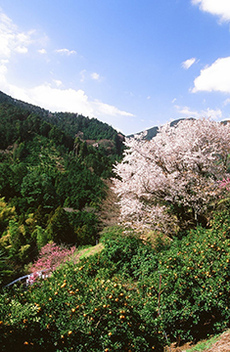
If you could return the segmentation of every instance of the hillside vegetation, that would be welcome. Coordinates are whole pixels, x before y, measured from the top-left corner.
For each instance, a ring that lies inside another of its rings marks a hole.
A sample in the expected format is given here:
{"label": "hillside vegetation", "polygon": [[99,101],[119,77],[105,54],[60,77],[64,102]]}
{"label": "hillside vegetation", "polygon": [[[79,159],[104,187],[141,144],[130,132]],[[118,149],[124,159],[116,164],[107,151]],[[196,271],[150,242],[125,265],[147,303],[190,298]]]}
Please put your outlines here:
{"label": "hillside vegetation", "polygon": [[164,346],[171,341],[195,341],[205,337],[209,334],[220,332],[229,326],[230,310],[229,302],[230,278],[229,272],[230,254],[230,223],[227,215],[223,221],[217,216],[209,230],[200,228],[192,231],[181,240],[175,240],[170,243],[163,243],[160,239],[153,250],[150,243],[144,242],[135,235],[122,236],[122,230],[116,229],[107,230],[103,238],[104,248],[101,253],[83,259],[78,263],[69,262],[54,271],[50,278],[38,282],[26,289],[13,287],[1,295],[0,314],[2,320],[0,326],[2,351],[11,351],[16,344],[21,351],[25,346],[31,351],[149,351],[162,351]]}
{"label": "hillside vegetation", "polygon": [[[103,225],[100,220],[98,214],[106,193],[105,179],[111,177],[113,164],[119,157],[115,136],[120,142],[119,148],[121,149],[122,142],[119,138],[117,132],[109,126],[94,119],[92,120],[82,116],[77,117],[70,114],[60,114],[55,117],[38,108],[18,102],[7,96],[0,94],[0,101],[0,242],[0,250],[7,259],[7,272],[11,271],[13,276],[16,277],[23,272],[24,265],[35,259],[41,247],[50,241],[78,246],[88,244],[95,244]],[[104,144],[98,147],[94,147],[76,135],[81,135],[85,134],[87,138],[96,138],[95,132],[98,136],[97,141],[100,142],[101,138],[110,142],[110,149]],[[4,284],[13,277],[5,275],[3,280]]]}
{"label": "hillside vegetation", "polygon": [[[229,160],[230,152],[230,127],[207,120],[185,120],[159,129],[157,134],[151,142],[138,137],[125,141],[126,148],[122,160],[121,153],[124,148],[121,137],[109,127],[96,121],[73,114],[52,114],[21,102],[13,102],[9,96],[0,95],[3,100],[0,106],[0,149],[0,274],[1,288],[0,303],[0,342],[2,352],[17,351],[84,352],[120,351],[137,352],[161,351],[173,342],[177,347],[189,341],[194,343],[213,334],[220,333],[230,327],[230,196]],[[26,284],[4,285],[18,276],[29,272],[33,273]],[[83,246],[94,245],[96,241],[100,243],[94,248],[94,254]],[[43,278],[39,278],[39,271],[43,273]]]}

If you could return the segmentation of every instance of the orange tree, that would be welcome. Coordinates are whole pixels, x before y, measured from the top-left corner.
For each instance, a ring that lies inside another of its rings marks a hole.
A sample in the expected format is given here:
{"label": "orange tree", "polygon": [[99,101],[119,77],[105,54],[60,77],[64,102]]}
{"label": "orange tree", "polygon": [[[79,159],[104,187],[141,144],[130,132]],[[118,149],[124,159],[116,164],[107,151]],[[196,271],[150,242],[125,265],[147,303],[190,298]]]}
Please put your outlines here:
{"label": "orange tree", "polygon": [[182,240],[175,239],[169,247],[162,247],[160,251],[155,250],[135,236],[125,236],[113,234],[107,237],[104,242],[105,248],[101,253],[82,260],[76,265],[68,263],[54,271],[50,278],[23,289],[15,289],[0,296],[0,340],[2,351],[13,350],[17,345],[18,349],[36,351],[120,351],[149,351],[153,349],[160,351],[167,342],[178,340],[192,340],[203,337],[208,334],[221,331],[229,326],[230,312],[229,296],[230,288],[230,223],[228,215],[223,213],[215,217],[209,229],[198,228],[189,232]]}

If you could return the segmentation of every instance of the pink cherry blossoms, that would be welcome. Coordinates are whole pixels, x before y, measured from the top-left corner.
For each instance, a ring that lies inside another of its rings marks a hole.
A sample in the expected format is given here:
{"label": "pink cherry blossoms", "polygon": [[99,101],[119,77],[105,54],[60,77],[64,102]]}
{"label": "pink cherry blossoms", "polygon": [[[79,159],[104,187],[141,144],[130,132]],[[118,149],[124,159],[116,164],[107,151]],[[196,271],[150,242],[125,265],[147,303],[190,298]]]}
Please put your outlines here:
{"label": "pink cherry blossoms", "polygon": [[126,149],[122,162],[115,165],[114,170],[118,178],[113,180],[115,193],[119,196],[119,203],[121,211],[121,221],[128,225],[138,229],[147,228],[166,232],[174,235],[183,223],[196,223],[197,219],[203,217],[222,191],[217,181],[228,177],[227,170],[229,165],[230,143],[230,124],[225,125],[208,119],[189,120],[181,120],[176,126],[165,125],[159,129],[159,133],[150,141],[145,140],[143,135],[132,138],[126,140]]}
{"label": "pink cherry blossoms", "polygon": [[55,243],[48,243],[41,249],[38,260],[35,262],[31,268],[31,272],[34,273],[47,270],[48,271],[52,271],[56,269],[59,265],[67,261],[72,255],[76,249],[77,248],[73,247],[70,249],[56,245]]}
{"label": "pink cherry blossoms", "polygon": [[230,178],[228,177],[225,179],[221,180],[219,184],[221,185],[219,186],[223,188],[227,191],[230,191]]}

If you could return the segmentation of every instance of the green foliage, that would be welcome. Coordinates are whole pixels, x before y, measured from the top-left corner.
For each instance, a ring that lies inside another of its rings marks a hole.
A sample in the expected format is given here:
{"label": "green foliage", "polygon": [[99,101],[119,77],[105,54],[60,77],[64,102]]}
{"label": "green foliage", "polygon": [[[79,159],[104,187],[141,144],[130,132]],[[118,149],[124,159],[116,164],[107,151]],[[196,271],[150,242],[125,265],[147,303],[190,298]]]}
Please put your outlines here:
{"label": "green foliage", "polygon": [[[123,149],[122,142],[122,138],[118,136],[118,133],[112,127],[107,124],[100,121],[94,118],[84,117],[83,115],[71,113],[58,113],[51,115],[46,119],[51,123],[59,127],[60,130],[63,131],[73,137],[74,137],[78,131],[83,140],[90,140],[99,141],[99,140],[112,141],[113,143],[113,147],[110,151],[110,155],[111,154],[121,155]],[[107,148],[102,147],[101,150],[105,153]]]}
{"label": "green foliage", "polygon": [[63,209],[62,207],[58,207],[50,219],[48,223],[47,229],[48,239],[53,241],[57,243],[63,243],[61,242],[71,243],[75,242],[74,239],[74,232],[69,222],[68,215]]}
{"label": "green foliage", "polygon": [[37,107],[14,100],[0,92],[0,117],[1,121],[0,134],[0,243],[6,253],[10,258],[12,265],[18,268],[35,258],[40,248],[52,239],[57,243],[64,243],[80,245],[94,244],[98,235],[98,219],[96,213],[102,200],[105,196],[105,186],[101,177],[107,177],[111,176],[112,165],[117,156],[118,149],[114,147],[107,153],[108,149],[101,147],[95,148],[76,136],[81,129],[85,139],[104,139],[113,146],[118,133],[111,127],[94,119],[90,120],[81,115],[61,114],[53,115]]}
{"label": "green foliage", "polygon": [[[104,268],[114,267],[112,263],[99,255],[85,259],[76,266],[69,264],[53,273],[52,277],[31,287],[26,291],[14,291],[13,304],[8,304],[6,309],[5,304],[13,301],[6,296],[1,296],[1,306],[5,306],[1,310],[2,322],[0,326],[1,334],[0,340],[3,351],[7,350],[14,340],[19,348],[26,344],[37,350],[62,351],[68,351],[72,350],[81,351],[148,351],[154,346],[160,349],[157,334],[153,332],[152,337],[145,329],[145,319],[138,313],[136,303],[138,298],[136,290],[130,291],[119,277],[109,278],[109,270]],[[30,310],[27,318],[22,313],[17,317],[15,301],[20,305],[23,301],[27,308],[38,312],[34,317]],[[14,309],[14,314],[10,313]]]}
{"label": "green foliage", "polygon": [[[230,317],[229,295],[230,287],[230,224],[227,218],[220,222],[220,213],[214,220],[210,229],[198,228],[189,232],[187,236],[181,240],[175,239],[170,246],[158,252],[138,237],[131,235],[123,235],[120,228],[111,228],[103,237],[104,248],[101,253],[82,259],[78,264],[68,263],[55,271],[50,278],[30,286],[27,291],[13,291],[1,297],[0,312],[3,322],[0,326],[2,339],[1,343],[5,350],[12,341],[23,344],[27,342],[37,350],[68,351],[72,349],[78,351],[103,351],[107,349],[113,351],[150,351],[153,347],[159,352],[167,342],[178,339],[182,341],[203,338],[209,334],[220,332],[227,327]],[[15,302],[24,303],[38,307],[37,315],[30,317],[30,323],[13,312]],[[14,299],[14,305],[5,305]],[[9,320],[12,315],[14,320]]]}
{"label": "green foliage", "polygon": [[66,207],[70,207],[81,210],[86,206],[93,203],[97,205],[99,201],[104,195],[104,185],[101,179],[94,173],[89,170],[86,166],[81,164],[78,160],[74,159],[69,159],[66,165],[67,172],[61,174],[57,177],[55,186],[56,190],[61,202]]}
{"label": "green foliage", "polygon": [[40,173],[38,169],[35,169],[28,173],[23,179],[21,185],[21,194],[23,198],[27,201],[28,205],[34,209],[40,205],[44,207],[52,206],[55,202],[55,190],[52,182],[52,178],[44,172]]}
{"label": "green foliage", "polygon": [[4,198],[0,198],[0,232],[3,233],[7,228],[10,220],[14,218],[16,214],[15,209],[15,207],[9,206],[7,203]]}
{"label": "green foliage", "polygon": [[0,287],[4,284],[12,273],[12,268],[7,264],[8,259],[5,254],[3,250],[1,248],[0,250]]}
{"label": "green foliage", "polygon": [[[69,262],[55,270],[49,278],[37,282],[31,286],[5,289],[0,296],[0,342],[2,351],[20,350],[62,352],[73,351],[134,351],[145,352],[153,350],[162,351],[165,344],[177,340],[196,340],[221,331],[228,327],[230,318],[229,294],[230,290],[230,231],[229,202],[222,202],[219,212],[213,215],[208,228],[199,226],[189,232],[185,229],[184,238],[165,242],[161,233],[156,239],[154,247],[135,233],[123,233],[123,228],[117,227],[104,230],[102,237],[104,249],[96,255],[84,258],[77,264]],[[77,245],[94,244],[98,236],[99,222],[96,214],[101,201],[105,195],[102,177],[110,176],[112,162],[123,150],[118,135],[109,126],[76,114],[49,114],[41,109],[22,103],[24,110],[9,104],[10,100],[6,99],[7,104],[0,104],[0,161],[0,285],[9,283],[9,275],[14,267],[14,275],[19,276],[23,266],[31,262],[50,240],[60,243]],[[105,139],[96,149],[83,139]],[[0,102],[6,98],[0,92]],[[78,131],[80,136],[72,143]],[[61,256],[57,249],[56,256]]]}
{"label": "green foliage", "polygon": [[86,211],[80,211],[82,212],[72,213],[69,216],[69,218],[71,223],[74,228],[75,238],[75,243],[79,246],[81,246],[87,244],[91,244],[91,245],[95,244],[96,240],[98,237],[98,224],[99,222],[96,215],[93,213]]}
{"label": "green foliage", "polygon": [[36,241],[38,250],[39,250],[48,243],[49,237],[49,236],[46,229],[45,231],[41,226],[37,225],[35,230],[34,231],[32,235],[36,238]]}
{"label": "green foliage", "polygon": [[[137,274],[143,270],[143,261],[146,262],[146,258],[154,260],[154,255],[150,244],[142,242],[137,234],[130,232],[123,236],[122,233],[122,228],[116,227],[110,229],[109,232],[102,236],[101,240],[105,247],[106,255],[107,258],[116,264],[117,271],[128,277],[132,277],[139,278],[139,274]],[[141,262],[140,257],[142,260]]]}

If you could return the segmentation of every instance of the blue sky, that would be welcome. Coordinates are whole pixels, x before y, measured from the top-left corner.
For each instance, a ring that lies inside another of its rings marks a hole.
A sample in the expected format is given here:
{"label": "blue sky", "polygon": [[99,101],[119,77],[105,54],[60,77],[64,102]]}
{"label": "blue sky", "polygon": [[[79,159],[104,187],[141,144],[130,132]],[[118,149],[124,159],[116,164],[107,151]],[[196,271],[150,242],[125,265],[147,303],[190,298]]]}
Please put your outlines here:
{"label": "blue sky", "polygon": [[128,135],[182,117],[210,117],[218,121],[230,118],[230,0],[32,0],[0,0],[0,90],[14,97],[53,111],[64,111],[81,113],[86,116],[95,117]]}

